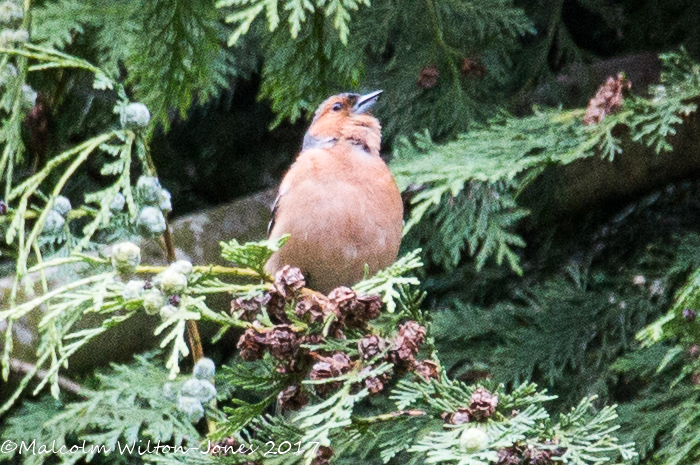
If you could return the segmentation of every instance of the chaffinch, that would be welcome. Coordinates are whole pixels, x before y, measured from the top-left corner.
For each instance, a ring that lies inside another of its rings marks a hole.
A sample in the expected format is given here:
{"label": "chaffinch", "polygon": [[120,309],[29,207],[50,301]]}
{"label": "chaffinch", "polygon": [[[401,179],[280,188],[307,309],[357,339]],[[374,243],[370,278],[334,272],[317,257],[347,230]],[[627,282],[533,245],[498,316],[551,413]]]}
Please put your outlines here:
{"label": "chaffinch", "polygon": [[291,234],[290,241],[271,257],[265,268],[272,273],[285,265],[299,266],[306,279],[307,286],[324,294],[341,285],[350,286],[363,279],[366,264],[371,275],[393,263],[397,257],[402,234],[403,205],[399,190],[385,163],[380,157],[381,127],[379,121],[367,112],[377,100],[382,90],[364,95],[345,93],[331,97],[320,105],[304,138],[301,152],[283,179],[273,207],[273,219],[268,230],[270,238],[277,238],[285,234]]}

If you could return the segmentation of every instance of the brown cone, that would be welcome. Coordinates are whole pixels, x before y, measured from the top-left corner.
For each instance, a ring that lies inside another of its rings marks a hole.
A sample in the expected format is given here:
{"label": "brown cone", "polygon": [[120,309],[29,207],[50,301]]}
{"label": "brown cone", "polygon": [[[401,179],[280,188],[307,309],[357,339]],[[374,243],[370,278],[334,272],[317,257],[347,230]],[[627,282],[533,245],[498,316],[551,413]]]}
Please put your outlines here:
{"label": "brown cone", "polygon": [[333,310],[338,310],[341,314],[346,315],[357,303],[356,295],[354,291],[347,287],[341,286],[334,289],[328,294],[329,307]]}
{"label": "brown cone", "polygon": [[382,305],[382,301],[381,296],[377,295],[372,295],[370,296],[364,295],[356,297],[358,301],[363,307],[363,315],[367,320],[371,320],[376,318],[380,316],[381,312]]}
{"label": "brown cone", "polygon": [[696,359],[700,357],[700,345],[696,344],[695,344],[690,347],[690,348],[688,352],[691,357]]}
{"label": "brown cone", "polygon": [[321,344],[324,340],[323,336],[320,334],[304,334],[299,340],[299,344],[316,345]]}
{"label": "brown cone", "polygon": [[501,449],[498,451],[497,460],[497,465],[520,465],[521,461],[522,452],[523,452],[522,448],[515,445],[510,447]]}
{"label": "brown cone", "polygon": [[421,68],[418,80],[418,86],[424,89],[428,89],[433,87],[437,84],[438,78],[440,74],[439,71],[435,65],[425,66]]}
{"label": "brown cone", "polygon": [[279,325],[274,327],[271,331],[267,333],[266,341],[270,354],[277,359],[282,360],[289,361],[293,359],[298,348],[298,343],[297,338],[291,327],[287,325]]}
{"label": "brown cone", "polygon": [[[375,394],[380,392],[384,389],[385,385],[391,378],[391,372],[389,371],[381,374],[381,375],[374,377],[369,377],[365,378],[363,382],[365,386],[371,394]],[[369,366],[362,369],[361,374],[369,372],[374,368]]]}
{"label": "brown cone", "polygon": [[369,377],[364,380],[365,387],[366,386],[371,394],[375,394],[381,392],[384,387],[383,382],[379,378],[375,377]]}
{"label": "brown cone", "polygon": [[631,87],[631,82],[621,74],[617,74],[617,78],[609,77],[606,82],[598,90],[595,96],[590,101],[583,119],[583,124],[588,125],[596,124],[602,122],[607,115],[619,112],[622,107],[623,98]]}
{"label": "brown cone", "polygon": [[466,423],[470,421],[470,414],[469,409],[465,408],[460,408],[455,412],[447,413],[443,414],[443,418],[445,422],[454,425],[458,425]]}
{"label": "brown cone", "polygon": [[471,402],[469,408],[472,419],[478,421],[484,420],[493,416],[496,407],[498,403],[498,397],[493,395],[488,391],[484,389],[478,389],[471,395]]}
{"label": "brown cone", "polygon": [[275,289],[286,299],[290,299],[296,296],[297,292],[305,286],[305,279],[299,268],[286,265],[275,274]]}
{"label": "brown cone", "polygon": [[250,322],[254,321],[261,310],[261,307],[269,302],[270,298],[269,294],[263,294],[265,295],[255,297],[250,299],[244,299],[242,296],[231,301],[231,314],[238,317],[239,319]]}
{"label": "brown cone", "polygon": [[334,451],[330,447],[324,446],[320,446],[314,459],[311,463],[311,465],[329,465],[330,461],[329,462],[330,458],[334,455]]}
{"label": "brown cone", "polygon": [[417,347],[408,339],[402,336],[398,336],[393,340],[392,349],[389,353],[389,361],[394,364],[396,371],[400,374],[410,371],[414,368],[415,362],[414,352],[417,352]]}
{"label": "brown cone", "polygon": [[266,336],[260,333],[254,328],[248,328],[240,338],[237,347],[240,351],[240,354],[243,359],[247,361],[255,361],[261,359],[265,350]]}
{"label": "brown cone", "polygon": [[415,342],[416,346],[422,345],[425,341],[426,329],[414,321],[407,321],[399,326],[399,334],[408,338],[409,338]]}
{"label": "brown cone", "polygon": [[470,57],[468,58],[463,58],[461,66],[461,71],[462,75],[467,78],[474,79],[482,78],[488,75],[488,72],[484,65],[483,65],[480,57]]}
{"label": "brown cone", "polygon": [[285,410],[290,410],[295,411],[304,407],[308,402],[308,397],[300,385],[291,385],[279,393],[278,397],[278,401],[281,407]]}
{"label": "brown cone", "polygon": [[554,456],[558,456],[563,455],[563,451],[558,450],[540,449],[533,446],[529,446],[523,451],[522,461],[523,465],[549,465],[553,463],[552,458]]}
{"label": "brown cone", "polygon": [[353,305],[349,307],[345,313],[346,323],[347,327],[357,328],[361,329],[366,327],[368,321],[376,318],[380,315],[382,303],[381,297],[377,295],[373,296],[362,296],[357,296],[357,297]]}
{"label": "brown cone", "polygon": [[[341,352],[337,352],[331,357],[324,357],[322,361],[317,362],[313,367],[310,373],[310,379],[315,380],[320,380],[338,377],[349,372],[352,366],[352,362],[348,356]],[[337,389],[342,384],[338,381],[327,383],[314,385],[317,392],[322,395]]]}
{"label": "brown cone", "polygon": [[267,305],[267,312],[272,322],[276,324],[289,324],[291,323],[285,312],[286,302],[285,296],[275,290],[268,293],[269,299]]}
{"label": "brown cone", "polygon": [[327,311],[325,308],[327,301],[323,296],[315,294],[310,296],[304,296],[299,299],[295,308],[295,315],[300,319],[309,323],[319,323],[323,322]]}
{"label": "brown cone", "polygon": [[419,375],[426,380],[433,379],[439,379],[439,367],[437,363],[431,360],[422,360],[424,361],[416,362],[414,367],[414,371]]}
{"label": "brown cone", "polygon": [[368,335],[361,339],[358,343],[358,349],[361,355],[363,360],[367,361],[375,357],[381,353],[385,349],[386,345],[384,340],[378,336],[374,335]]}
{"label": "brown cone", "polygon": [[399,333],[393,340],[392,349],[389,354],[389,359],[395,366],[398,373],[410,371],[414,368],[415,362],[415,356],[418,352],[419,345],[425,341],[425,335],[426,331],[424,327],[413,321],[408,321],[399,326]]}

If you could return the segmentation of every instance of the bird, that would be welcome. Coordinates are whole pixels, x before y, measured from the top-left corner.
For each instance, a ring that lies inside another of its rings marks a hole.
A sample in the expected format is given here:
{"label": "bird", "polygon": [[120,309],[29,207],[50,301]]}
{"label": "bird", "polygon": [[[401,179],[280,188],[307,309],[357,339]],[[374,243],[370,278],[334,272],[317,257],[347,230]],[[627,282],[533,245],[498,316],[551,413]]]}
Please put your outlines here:
{"label": "bird", "polygon": [[380,158],[381,124],[369,111],[383,92],[379,90],[366,94],[344,93],[330,97],[320,104],[304,137],[301,152],[282,180],[272,208],[273,215],[268,230],[270,240],[290,233],[289,241],[272,255],[266,265],[266,271],[273,274],[286,265],[298,267],[304,276],[308,288],[325,294],[340,286],[351,286],[362,280],[368,271],[370,276],[392,264],[397,258],[402,235],[403,221],[403,203],[399,189],[385,162]]}

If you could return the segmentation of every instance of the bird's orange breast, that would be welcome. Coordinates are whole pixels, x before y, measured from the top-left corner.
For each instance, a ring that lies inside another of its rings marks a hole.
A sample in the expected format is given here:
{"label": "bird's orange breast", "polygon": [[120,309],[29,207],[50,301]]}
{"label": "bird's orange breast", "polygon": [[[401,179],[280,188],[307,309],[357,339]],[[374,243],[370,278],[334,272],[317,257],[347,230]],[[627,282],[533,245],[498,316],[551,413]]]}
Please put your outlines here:
{"label": "bird's orange breast", "polygon": [[373,156],[350,143],[341,142],[328,149],[310,149],[302,153],[285,177],[280,188],[280,196],[277,207],[278,213],[270,238],[291,234],[291,238],[283,248],[273,256],[268,264],[268,270],[272,272],[286,264],[299,267],[307,278],[309,288],[325,293],[340,285],[351,286],[363,278],[366,264],[371,275],[396,260],[401,239],[403,208],[399,191],[385,163],[377,156]]}

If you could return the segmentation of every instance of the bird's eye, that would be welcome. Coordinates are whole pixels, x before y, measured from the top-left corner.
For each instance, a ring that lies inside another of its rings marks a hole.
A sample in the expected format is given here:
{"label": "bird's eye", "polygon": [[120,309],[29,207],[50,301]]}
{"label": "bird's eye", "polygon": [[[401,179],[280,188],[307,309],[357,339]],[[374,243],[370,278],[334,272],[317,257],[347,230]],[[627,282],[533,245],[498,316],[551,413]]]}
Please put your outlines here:
{"label": "bird's eye", "polygon": [[343,107],[341,103],[335,103],[332,108],[333,111],[340,111],[342,108]]}

